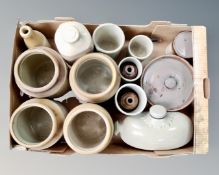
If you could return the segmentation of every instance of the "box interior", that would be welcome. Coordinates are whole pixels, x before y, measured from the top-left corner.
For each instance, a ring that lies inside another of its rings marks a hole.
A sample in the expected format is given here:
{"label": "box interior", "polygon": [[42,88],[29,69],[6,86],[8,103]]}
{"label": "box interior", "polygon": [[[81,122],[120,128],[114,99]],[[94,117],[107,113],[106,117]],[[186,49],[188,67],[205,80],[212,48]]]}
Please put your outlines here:
{"label": "box interior", "polygon": [[[162,55],[166,55],[166,49],[172,42],[175,37],[179,32],[192,30],[191,26],[188,26],[184,24],[173,24],[169,22],[163,21],[156,21],[146,25],[119,25],[123,30],[125,34],[126,39],[126,43],[123,49],[116,60],[117,63],[128,54],[127,49],[127,44],[132,37],[140,34],[149,36],[153,40],[154,44],[154,51],[151,59],[155,58]],[[118,137],[114,137],[110,145],[101,153],[104,154],[138,154],[145,155],[153,157],[160,156],[166,156],[184,154],[192,154],[194,150],[194,139],[189,143],[183,147],[178,149],[165,151],[146,151],[133,148],[127,145],[121,141]],[[19,35],[19,28],[21,24],[20,21],[17,26],[14,43],[13,53],[13,57],[11,69],[10,98],[10,115],[12,115],[13,111],[23,102],[31,98],[21,92],[20,91],[15,82],[13,75],[13,69],[14,63],[17,58],[21,53],[27,49],[22,39]],[[52,20],[54,21],[49,21],[27,22],[32,28],[41,32],[46,36],[53,48],[53,49],[57,50],[54,43],[54,35],[56,30],[60,23],[64,22],[64,20]],[[66,155],[74,153],[67,145],[63,138],[52,147],[42,151],[44,152],[58,154],[66,154]],[[112,97],[109,101],[99,104],[104,107],[105,107],[110,114],[114,121],[121,120],[124,116],[117,111]],[[77,99],[74,96],[70,88],[68,93],[62,97],[55,100],[61,101],[69,110],[78,105],[79,103]],[[186,114],[193,120],[194,116],[194,103],[191,103],[189,106],[180,111]],[[15,143],[11,137],[10,141],[11,149],[15,149],[28,150],[20,146]],[[92,34],[97,25],[89,24],[85,24],[92,36]],[[193,59],[189,59],[189,63],[193,66]],[[150,106],[148,103],[145,110],[148,110]],[[113,108],[109,108],[109,106],[114,106]],[[147,63],[144,61],[143,65]]]}

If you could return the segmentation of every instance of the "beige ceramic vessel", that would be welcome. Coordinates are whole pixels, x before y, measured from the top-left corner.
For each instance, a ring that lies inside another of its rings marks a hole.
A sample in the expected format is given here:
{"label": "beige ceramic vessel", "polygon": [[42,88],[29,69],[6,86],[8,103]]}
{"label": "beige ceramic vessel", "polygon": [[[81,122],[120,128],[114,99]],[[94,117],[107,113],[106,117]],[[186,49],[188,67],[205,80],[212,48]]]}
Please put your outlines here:
{"label": "beige ceramic vessel", "polygon": [[110,115],[109,114],[104,108],[98,105],[86,103],[87,104],[82,104],[78,106],[71,110],[66,119],[64,123],[64,136],[67,143],[73,150],[81,154],[92,154],[100,152],[104,150],[109,144],[112,138],[114,130],[113,122]]}
{"label": "beige ceramic vessel", "polygon": [[21,26],[21,27],[19,31],[20,35],[24,40],[25,44],[27,47],[28,48],[34,48],[40,46],[51,47],[46,37],[40,32],[36,30],[33,30],[30,26],[25,25]]}
{"label": "beige ceramic vessel", "polygon": [[24,147],[36,150],[40,150],[48,148],[55,144],[63,135],[62,129],[64,120],[67,114],[67,112],[64,106],[57,102],[52,101],[47,99],[32,99],[25,102],[18,107],[13,113],[10,120],[10,131],[11,135],[16,142]]}
{"label": "beige ceramic vessel", "polygon": [[68,69],[66,64],[62,58],[57,52],[52,49],[45,47],[37,47],[39,48],[30,49],[22,53],[17,59],[14,66],[14,74],[16,83],[21,90],[22,91],[29,96],[41,98],[48,97],[58,97],[62,95],[67,91],[69,86],[68,83]]}
{"label": "beige ceramic vessel", "polygon": [[77,98],[83,102],[87,102],[98,103],[103,102],[111,98],[116,92],[119,87],[121,79],[118,68],[114,60],[110,57],[104,54],[98,53],[90,53],[78,59],[73,65],[71,69],[69,79],[70,85],[74,93],[77,97]]}

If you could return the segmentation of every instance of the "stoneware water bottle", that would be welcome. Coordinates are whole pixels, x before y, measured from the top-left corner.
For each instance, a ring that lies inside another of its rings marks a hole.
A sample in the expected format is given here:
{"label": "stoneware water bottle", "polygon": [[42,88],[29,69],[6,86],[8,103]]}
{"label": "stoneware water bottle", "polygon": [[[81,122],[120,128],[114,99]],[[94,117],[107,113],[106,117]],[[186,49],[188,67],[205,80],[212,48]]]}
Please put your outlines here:
{"label": "stoneware water bottle", "polygon": [[118,68],[115,62],[112,58],[107,55],[100,53],[90,53],[78,59],[73,65],[70,71],[69,79],[70,85],[75,95],[81,102],[85,102],[98,103],[103,102],[109,99],[115,94],[118,89],[120,85],[121,80]]}
{"label": "stoneware water bottle", "polygon": [[18,144],[31,149],[36,150],[40,150],[48,148],[55,144],[63,135],[63,129],[62,131],[64,120],[67,114],[65,107],[59,103],[51,100],[45,99],[32,99],[25,102],[18,107],[13,113],[10,120],[10,132],[12,137]]}
{"label": "stoneware water bottle", "polygon": [[82,24],[78,22],[74,21],[69,21],[71,22],[65,22],[59,25],[58,29],[56,30],[55,37],[55,43],[59,52],[63,57],[65,60],[71,63],[74,61],[87,53],[92,51],[94,47],[92,39],[90,34],[86,27]]}
{"label": "stoneware water bottle", "polygon": [[191,65],[184,59],[180,57],[172,55],[165,55],[160,57],[156,58],[152,61],[144,68],[141,79],[141,85],[145,91],[147,95],[149,103],[153,105],[158,104],[162,105],[169,111],[176,111],[184,108],[192,102],[193,98],[193,88],[194,84],[193,77],[193,69]]}
{"label": "stoneware water bottle", "polygon": [[14,66],[14,74],[16,83],[22,92],[32,97],[44,98],[45,97],[58,97],[66,93],[69,88],[68,81],[68,69],[66,64],[62,58],[57,52],[50,48],[44,47],[40,47],[36,48],[27,50],[20,55],[17,59]]}
{"label": "stoneware water bottle", "polygon": [[113,58],[114,58],[119,54],[123,47],[125,43],[125,36],[123,30],[118,26],[114,24],[110,23],[106,23],[99,25],[94,31],[93,36],[93,40],[96,50],[103,53],[107,54]]}
{"label": "stoneware water bottle", "polygon": [[102,107],[98,105],[86,103],[87,104],[82,104],[76,107],[70,111],[64,123],[64,137],[68,145],[75,151],[82,154],[92,154],[100,152],[104,150],[109,144],[112,138],[114,131],[113,121],[112,121],[111,117],[107,111]]}
{"label": "stoneware water bottle", "polygon": [[50,47],[50,45],[46,37],[40,32],[36,30],[33,30],[30,26],[26,25],[22,25],[24,26],[21,26],[19,31],[20,35],[23,39],[27,48],[34,48],[40,46]]}
{"label": "stoneware water bottle", "polygon": [[184,114],[179,112],[167,112],[163,106],[155,105],[151,107],[149,112],[144,112],[136,116],[126,117],[121,123],[117,122],[115,126],[115,133],[120,135],[121,139],[127,144],[131,146],[139,149],[148,150],[166,150],[175,149],[181,147],[185,145],[192,139],[193,131],[193,126],[190,118]]}

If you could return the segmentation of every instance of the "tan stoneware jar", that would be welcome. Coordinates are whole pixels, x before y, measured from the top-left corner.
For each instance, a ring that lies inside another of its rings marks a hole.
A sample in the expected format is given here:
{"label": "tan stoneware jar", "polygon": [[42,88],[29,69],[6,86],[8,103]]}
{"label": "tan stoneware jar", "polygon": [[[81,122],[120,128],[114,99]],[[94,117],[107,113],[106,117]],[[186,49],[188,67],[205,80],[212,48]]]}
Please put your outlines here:
{"label": "tan stoneware jar", "polygon": [[121,78],[120,75],[119,70],[115,62],[112,58],[107,55],[100,53],[90,53],[78,59],[73,65],[70,71],[69,81],[72,89],[77,98],[82,102],[86,102],[97,103],[103,102],[111,98],[116,92],[120,85]]}
{"label": "tan stoneware jar", "polygon": [[68,145],[75,151],[81,154],[92,154],[100,152],[104,150],[109,144],[112,138],[114,131],[114,127],[112,119],[108,112],[102,107],[96,104],[85,103],[87,104],[82,104],[76,107],[70,111],[64,123],[64,137]]}
{"label": "tan stoneware jar", "polygon": [[21,27],[19,31],[20,36],[23,38],[24,42],[27,47],[27,48],[31,49],[29,48],[34,48],[40,46],[51,47],[46,37],[40,32],[36,30],[33,30],[30,26],[26,25],[25,25],[21,26]]}
{"label": "tan stoneware jar", "polygon": [[45,47],[40,47],[36,48],[27,50],[20,55],[17,59],[14,66],[14,75],[16,83],[20,90],[26,94],[32,97],[42,98],[47,97],[58,97],[66,93],[69,88],[68,81],[68,69],[66,64],[62,58],[57,52],[52,49]]}
{"label": "tan stoneware jar", "polygon": [[10,120],[10,132],[12,137],[18,144],[31,149],[36,150],[40,150],[48,148],[55,144],[63,135],[63,123],[65,118],[67,114],[67,111],[64,106],[57,102],[51,100],[45,99],[32,99],[25,102],[18,107],[13,113]]}

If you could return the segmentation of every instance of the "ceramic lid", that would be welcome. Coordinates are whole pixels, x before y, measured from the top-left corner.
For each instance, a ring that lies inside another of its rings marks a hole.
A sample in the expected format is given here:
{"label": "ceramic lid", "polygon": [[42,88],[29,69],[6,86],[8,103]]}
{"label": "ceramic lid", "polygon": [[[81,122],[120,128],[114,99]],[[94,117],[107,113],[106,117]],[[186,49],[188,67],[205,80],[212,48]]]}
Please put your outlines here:
{"label": "ceramic lid", "polygon": [[192,32],[190,31],[186,31],[184,32],[180,32],[175,38],[173,42],[173,47],[177,55],[178,55],[184,58],[191,58],[193,57],[193,53],[192,38]]}
{"label": "ceramic lid", "polygon": [[141,85],[146,93],[147,94],[148,100],[151,104],[158,104],[164,106],[168,111],[172,111],[181,109],[185,107],[190,104],[193,99],[193,73],[192,66],[188,62],[181,58],[177,56],[171,55],[173,56],[164,56],[157,58],[151,62],[146,66],[142,75],[141,81]]}

